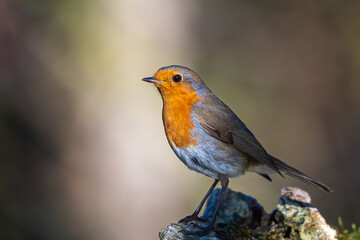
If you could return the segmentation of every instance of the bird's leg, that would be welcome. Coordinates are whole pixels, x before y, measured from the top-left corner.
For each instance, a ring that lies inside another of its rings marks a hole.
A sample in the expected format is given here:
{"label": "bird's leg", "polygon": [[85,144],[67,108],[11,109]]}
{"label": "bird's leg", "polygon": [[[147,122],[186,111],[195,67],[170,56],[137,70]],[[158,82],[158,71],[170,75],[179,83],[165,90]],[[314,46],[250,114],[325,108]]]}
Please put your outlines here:
{"label": "bird's leg", "polygon": [[220,180],[222,188],[219,196],[217,204],[215,209],[214,214],[209,225],[201,230],[195,233],[196,234],[200,235],[204,235],[208,233],[209,231],[213,230],[223,230],[221,229],[214,229],[214,227],[214,226],[216,219],[217,213],[222,202],[223,201],[224,195],[228,186],[229,180],[230,179],[226,178]]}
{"label": "bird's leg", "polygon": [[191,215],[187,216],[179,221],[179,223],[185,223],[189,222],[193,220],[203,220],[198,217],[198,216],[204,204],[218,183],[220,181],[217,179],[215,179],[214,183],[213,183],[208,191],[196,209]]}

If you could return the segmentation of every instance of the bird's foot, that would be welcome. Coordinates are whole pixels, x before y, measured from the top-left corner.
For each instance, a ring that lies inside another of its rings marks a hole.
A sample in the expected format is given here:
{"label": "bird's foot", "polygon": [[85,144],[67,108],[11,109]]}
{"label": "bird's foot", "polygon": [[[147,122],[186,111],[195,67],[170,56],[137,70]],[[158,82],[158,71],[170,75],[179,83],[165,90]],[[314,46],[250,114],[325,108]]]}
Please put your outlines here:
{"label": "bird's foot", "polygon": [[226,233],[228,232],[227,230],[222,228],[218,228],[214,227],[214,224],[211,224],[205,227],[197,225],[198,224],[192,223],[190,224],[192,225],[199,229],[200,230],[192,231],[185,231],[184,233],[187,235],[189,235],[204,236],[208,234],[212,231],[217,232],[222,232]]}
{"label": "bird's foot", "polygon": [[192,221],[206,222],[206,219],[203,219],[198,216],[199,215],[193,214],[188,216],[187,216],[177,222],[180,223],[188,223]]}

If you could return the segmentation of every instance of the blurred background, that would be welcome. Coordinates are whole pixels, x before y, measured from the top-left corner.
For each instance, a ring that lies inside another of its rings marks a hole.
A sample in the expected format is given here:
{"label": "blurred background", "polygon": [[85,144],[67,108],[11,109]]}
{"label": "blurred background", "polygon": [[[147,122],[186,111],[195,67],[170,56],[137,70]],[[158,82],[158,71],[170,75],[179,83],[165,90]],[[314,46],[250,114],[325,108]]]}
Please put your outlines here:
{"label": "blurred background", "polygon": [[311,194],[313,203],[333,226],[337,226],[337,219],[340,215],[346,224],[360,223],[360,163],[358,153],[360,143],[360,1],[261,1],[157,0],[151,1],[129,0],[0,0],[0,239],[156,239],[160,229],[192,212],[212,183],[211,179],[190,171],[175,157],[166,140],[161,119],[162,100],[155,87],[140,81],[141,78],[150,76],[160,67],[173,64],[185,65],[197,71],[212,90],[239,115],[269,152],[332,187],[336,193],[326,194],[295,180],[274,176],[272,184],[254,173],[230,181],[230,188],[254,196],[269,212],[276,207],[282,186],[300,186]]}

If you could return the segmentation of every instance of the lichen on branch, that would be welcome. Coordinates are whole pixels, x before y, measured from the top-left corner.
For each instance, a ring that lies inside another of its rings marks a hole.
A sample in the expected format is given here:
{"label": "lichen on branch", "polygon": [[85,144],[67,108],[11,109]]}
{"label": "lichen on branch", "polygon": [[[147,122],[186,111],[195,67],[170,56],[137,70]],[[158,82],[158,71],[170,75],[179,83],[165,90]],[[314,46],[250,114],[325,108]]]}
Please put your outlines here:
{"label": "lichen on branch", "polygon": [[[311,200],[308,193],[298,188],[289,187],[281,189],[281,197],[276,209],[270,214],[266,213],[263,208],[255,199],[240,192],[235,192],[229,189],[218,213],[215,226],[219,231],[211,231],[205,235],[201,235],[197,234],[202,227],[206,227],[209,221],[194,221],[187,223],[172,224],[160,231],[159,236],[161,240],[198,239],[206,240],[243,239],[314,239],[328,240],[336,239],[336,231],[329,226],[316,208],[311,205]],[[202,219],[209,220],[215,210],[215,206],[220,190],[218,189],[211,194],[204,212]]]}

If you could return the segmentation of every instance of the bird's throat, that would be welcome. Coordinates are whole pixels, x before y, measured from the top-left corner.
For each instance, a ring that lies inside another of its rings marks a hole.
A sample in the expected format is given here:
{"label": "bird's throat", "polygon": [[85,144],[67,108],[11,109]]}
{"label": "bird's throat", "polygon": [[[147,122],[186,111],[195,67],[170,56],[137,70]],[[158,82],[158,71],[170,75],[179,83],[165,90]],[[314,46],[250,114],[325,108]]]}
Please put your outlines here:
{"label": "bird's throat", "polygon": [[193,93],[181,94],[169,94],[169,96],[163,96],[167,93],[162,93],[163,103],[164,103],[163,110],[163,121],[167,137],[170,145],[175,146],[178,148],[188,148],[186,147],[197,145],[196,139],[194,136],[196,133],[194,124],[191,119],[191,112],[194,104],[200,101],[200,97],[194,91]]}

